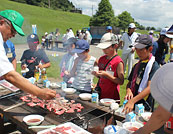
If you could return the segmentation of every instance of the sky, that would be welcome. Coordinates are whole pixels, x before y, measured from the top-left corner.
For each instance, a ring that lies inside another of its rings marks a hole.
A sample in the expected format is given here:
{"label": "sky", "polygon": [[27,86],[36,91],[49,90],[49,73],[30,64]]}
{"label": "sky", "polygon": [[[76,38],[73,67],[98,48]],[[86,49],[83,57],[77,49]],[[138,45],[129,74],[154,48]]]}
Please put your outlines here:
{"label": "sky", "polygon": [[[114,11],[115,16],[119,15],[120,14],[124,11],[125,11],[129,12],[134,19],[140,24],[144,25],[145,27],[149,26],[153,26],[156,28],[163,28],[167,26],[170,27],[173,23],[173,0],[109,0],[109,1],[111,4]],[[68,1],[72,1],[75,6],[75,7],[83,9],[82,10],[83,14],[91,16],[96,13],[96,10],[98,10],[98,4],[99,4],[101,0],[70,0]],[[93,6],[93,10],[92,8]]]}

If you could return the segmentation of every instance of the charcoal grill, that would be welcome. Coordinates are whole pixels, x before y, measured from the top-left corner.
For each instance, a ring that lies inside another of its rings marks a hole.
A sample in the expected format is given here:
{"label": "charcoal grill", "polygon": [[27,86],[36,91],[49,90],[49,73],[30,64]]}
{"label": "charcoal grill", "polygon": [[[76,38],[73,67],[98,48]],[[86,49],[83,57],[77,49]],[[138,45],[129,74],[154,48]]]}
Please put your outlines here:
{"label": "charcoal grill", "polygon": [[[109,112],[102,111],[102,109],[98,109],[89,105],[88,105],[77,99],[76,98],[75,103],[81,103],[84,108],[81,112],[67,113],[65,113],[61,115],[57,115],[54,113],[40,107],[39,106],[31,107],[25,104],[20,106],[30,112],[30,114],[35,113],[33,114],[38,114],[42,115],[46,117],[45,120],[53,124],[56,121],[60,122],[58,123],[60,124],[66,122],[72,122],[77,125],[85,129],[92,128],[97,128],[98,126],[99,125],[106,124],[105,121],[107,122],[112,116],[111,110],[109,114]],[[17,104],[22,102],[22,100],[20,100],[20,97],[25,95],[24,93],[20,93],[2,100],[4,101],[4,105],[8,103],[7,102],[11,105]],[[115,118],[111,124],[116,124]],[[70,101],[70,99],[66,98],[67,99]],[[105,108],[104,105],[103,108]],[[59,125],[57,124],[55,124],[55,125]],[[19,112],[18,114],[20,114]]]}

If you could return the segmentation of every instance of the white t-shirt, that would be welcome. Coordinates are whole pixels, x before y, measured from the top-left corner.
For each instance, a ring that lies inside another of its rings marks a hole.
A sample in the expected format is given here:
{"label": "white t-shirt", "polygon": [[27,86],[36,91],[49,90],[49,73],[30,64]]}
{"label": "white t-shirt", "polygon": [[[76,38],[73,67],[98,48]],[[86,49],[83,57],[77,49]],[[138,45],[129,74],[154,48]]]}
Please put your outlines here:
{"label": "white t-shirt", "polygon": [[0,60],[0,77],[1,77],[9,72],[14,70],[12,63],[10,63],[6,55],[5,50],[3,44],[4,43],[3,40],[1,32],[0,33],[0,55],[1,53]]}
{"label": "white t-shirt", "polygon": [[121,39],[121,42],[122,40],[124,44],[123,47],[123,52],[121,53],[125,54],[130,53],[132,48],[129,48],[129,46],[134,44],[135,41],[138,36],[139,35],[135,32],[132,32],[134,33],[130,36],[126,33],[124,33]]}

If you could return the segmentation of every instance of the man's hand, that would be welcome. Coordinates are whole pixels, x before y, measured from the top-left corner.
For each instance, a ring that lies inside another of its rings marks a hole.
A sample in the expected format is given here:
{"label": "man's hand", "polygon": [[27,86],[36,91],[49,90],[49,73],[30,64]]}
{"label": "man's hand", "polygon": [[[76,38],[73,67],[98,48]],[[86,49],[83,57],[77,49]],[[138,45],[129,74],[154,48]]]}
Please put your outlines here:
{"label": "man's hand", "polygon": [[126,114],[130,112],[133,111],[134,106],[135,102],[134,104],[133,100],[128,100],[128,101],[125,106],[122,112],[126,112],[124,113]]}
{"label": "man's hand", "polygon": [[133,94],[130,88],[128,88],[126,92],[127,92],[125,98],[123,99],[128,100],[129,100],[133,98]]}
{"label": "man's hand", "polygon": [[41,99],[48,100],[54,98],[56,94],[56,91],[46,88],[42,89],[40,90],[42,90],[40,94],[37,96],[40,97]]}
{"label": "man's hand", "polygon": [[36,66],[42,70],[44,68],[42,64],[38,64],[40,65]]}

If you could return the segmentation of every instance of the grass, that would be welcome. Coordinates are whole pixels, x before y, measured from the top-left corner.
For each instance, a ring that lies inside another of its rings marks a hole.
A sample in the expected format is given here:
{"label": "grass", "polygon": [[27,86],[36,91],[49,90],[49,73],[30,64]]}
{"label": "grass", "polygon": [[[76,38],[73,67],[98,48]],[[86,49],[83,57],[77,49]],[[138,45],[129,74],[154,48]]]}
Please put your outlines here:
{"label": "grass", "polygon": [[[32,24],[36,24],[37,26],[37,33],[39,36],[40,38],[46,32],[50,33],[51,32],[55,32],[56,28],[58,28],[60,32],[61,33],[65,33],[67,28],[73,27],[73,31],[75,31],[84,27],[88,27],[90,18],[89,16],[76,13],[65,12],[60,10],[53,10],[45,8],[29,5],[11,1],[7,0],[1,0],[0,8],[0,12],[1,10],[10,9],[15,10],[21,13],[24,18],[23,30],[26,35],[32,33]],[[17,44],[21,44],[26,42],[26,38],[27,37],[23,38],[18,35],[17,34],[17,38],[12,39],[13,43]]]}

